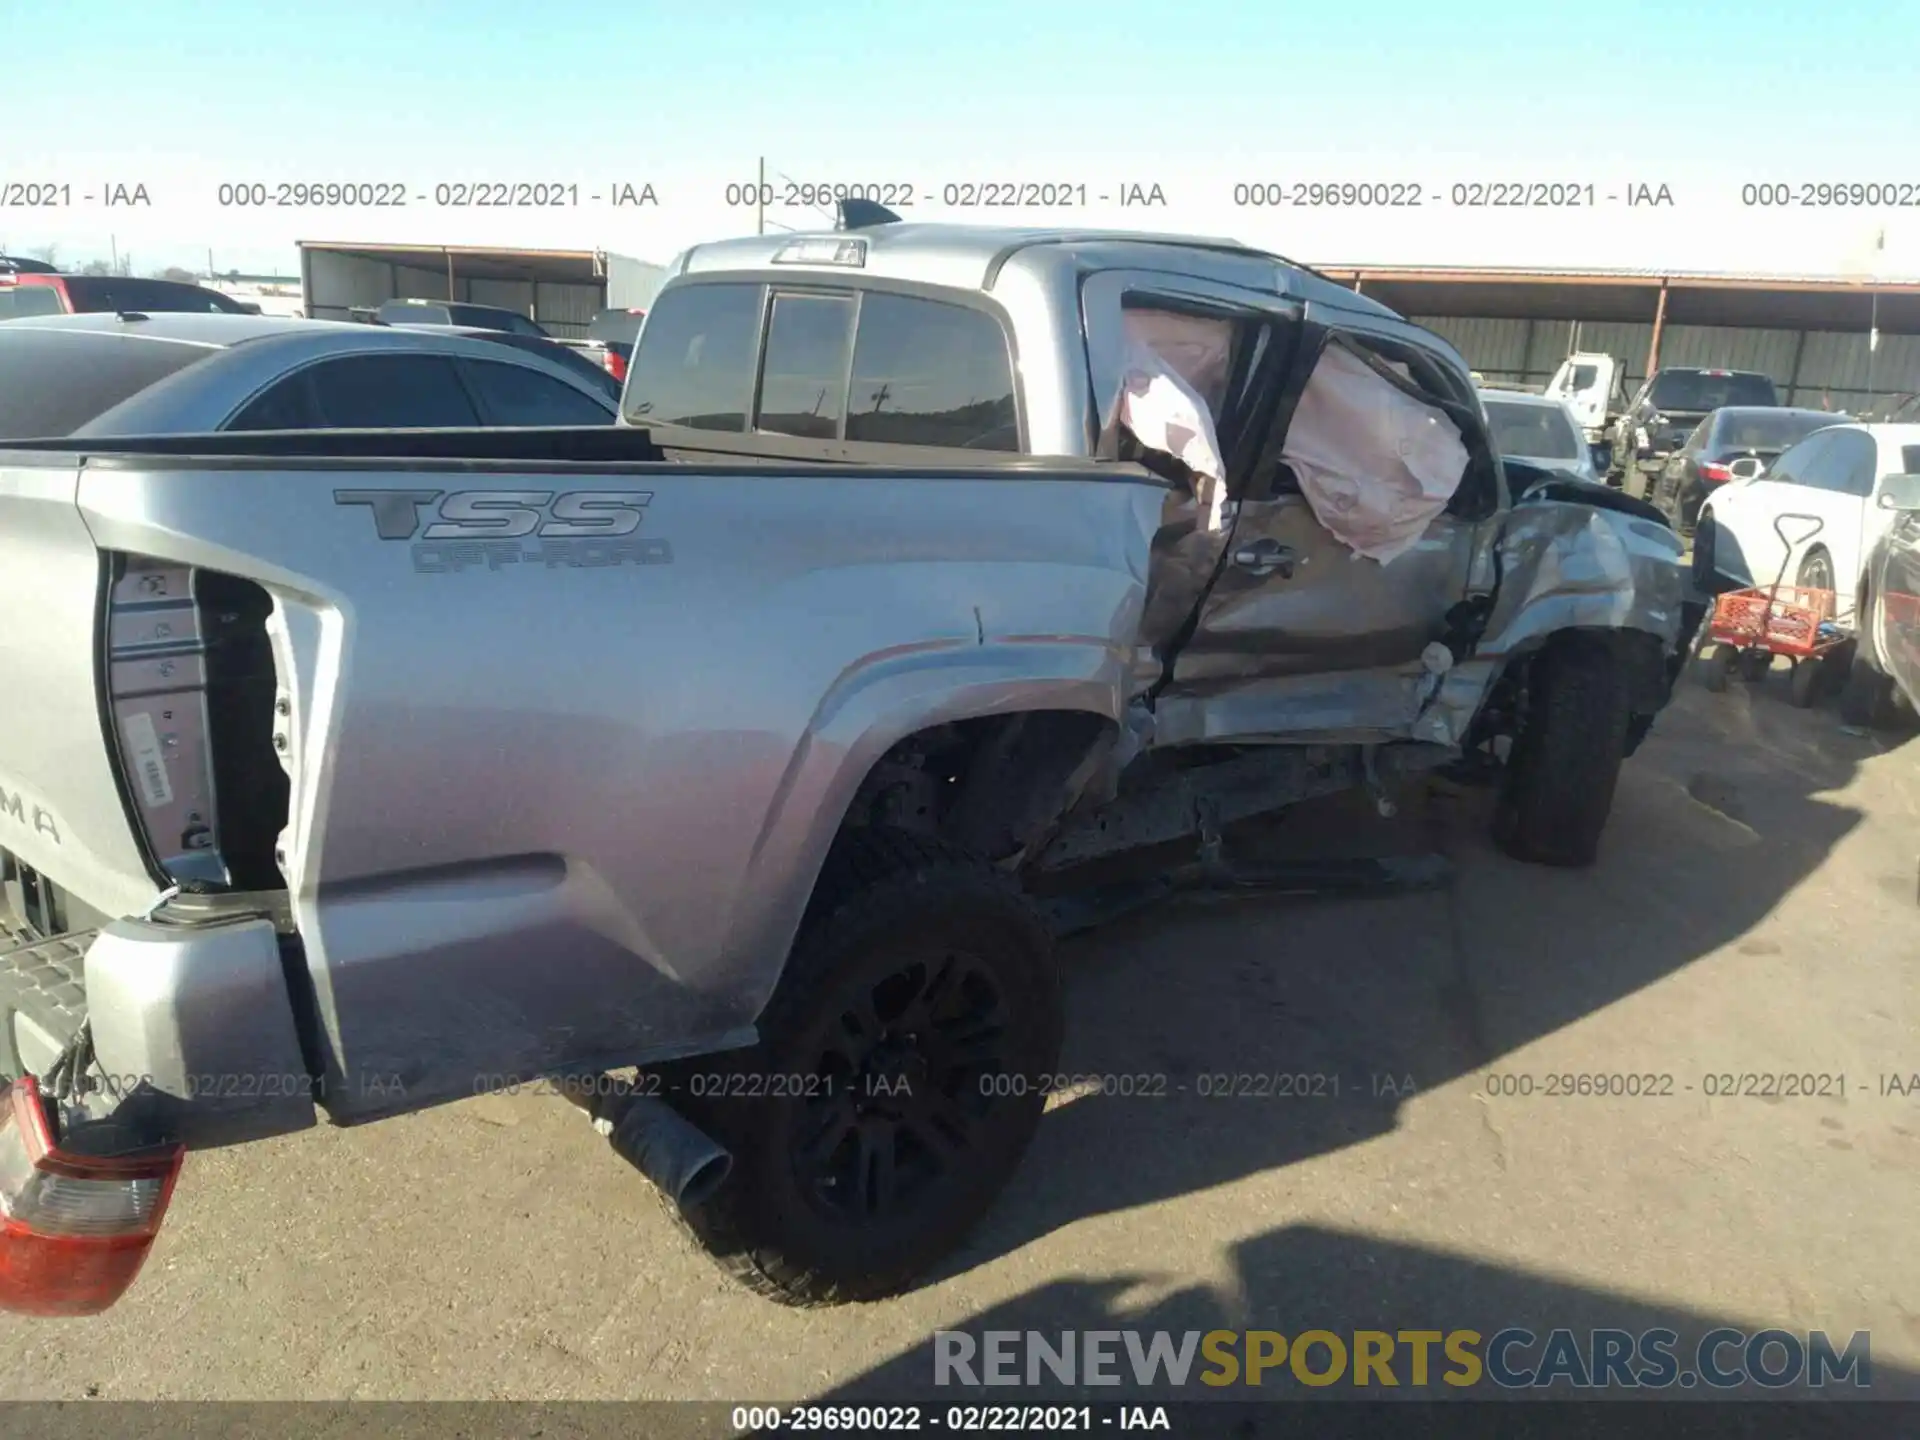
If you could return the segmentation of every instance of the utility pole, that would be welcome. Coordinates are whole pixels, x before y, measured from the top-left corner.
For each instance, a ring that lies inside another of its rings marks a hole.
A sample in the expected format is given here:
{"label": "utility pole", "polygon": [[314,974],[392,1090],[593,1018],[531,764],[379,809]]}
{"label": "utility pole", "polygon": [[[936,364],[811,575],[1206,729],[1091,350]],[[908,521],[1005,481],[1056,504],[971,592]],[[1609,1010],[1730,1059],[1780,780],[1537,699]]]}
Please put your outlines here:
{"label": "utility pole", "polygon": [[1877,277],[1885,240],[1885,231],[1882,227],[1875,235],[1874,246],[1875,257],[1869,278],[1870,294],[1870,322],[1866,371],[1867,404],[1870,411],[1874,405],[1873,380],[1874,361],[1879,337],[1877,322]]}
{"label": "utility pole", "polygon": [[119,262],[119,257],[117,249],[117,238],[110,234],[110,267],[114,273],[118,274]]}
{"label": "utility pole", "polygon": [[764,155],[758,161],[758,174],[756,190],[756,233],[763,235],[765,230],[766,165]]}
{"label": "utility pole", "polygon": [[1663,278],[1658,292],[1657,305],[1646,366],[1646,375],[1649,379],[1656,373],[1665,321],[1668,295],[1668,280]]}

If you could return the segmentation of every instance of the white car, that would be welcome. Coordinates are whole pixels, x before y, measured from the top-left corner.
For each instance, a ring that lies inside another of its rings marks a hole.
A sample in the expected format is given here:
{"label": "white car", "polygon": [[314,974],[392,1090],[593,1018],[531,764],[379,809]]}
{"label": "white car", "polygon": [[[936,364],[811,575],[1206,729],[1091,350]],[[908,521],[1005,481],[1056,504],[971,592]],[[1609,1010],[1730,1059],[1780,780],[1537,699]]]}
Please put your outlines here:
{"label": "white car", "polygon": [[1570,406],[1560,399],[1528,392],[1482,388],[1480,393],[1495,444],[1502,457],[1569,472],[1581,478],[1597,482],[1601,479],[1593,462],[1592,451]]}
{"label": "white car", "polygon": [[1817,430],[1790,448],[1757,475],[1740,476],[1717,487],[1702,507],[1695,539],[1695,571],[1702,584],[1715,590],[1782,583],[1835,591],[1835,618],[1850,624],[1858,589],[1874,545],[1897,513],[1877,504],[1885,478],[1904,472],[1903,447],[1920,444],[1920,425],[1840,423]]}

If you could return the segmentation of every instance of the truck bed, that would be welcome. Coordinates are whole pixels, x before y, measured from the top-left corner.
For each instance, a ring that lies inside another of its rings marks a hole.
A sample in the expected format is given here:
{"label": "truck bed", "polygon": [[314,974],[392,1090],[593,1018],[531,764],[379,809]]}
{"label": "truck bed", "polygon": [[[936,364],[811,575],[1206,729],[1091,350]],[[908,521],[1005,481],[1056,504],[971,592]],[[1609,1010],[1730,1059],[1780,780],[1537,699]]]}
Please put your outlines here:
{"label": "truck bed", "polygon": [[[283,963],[259,948],[278,931],[295,1001],[310,1007],[327,1107],[337,1120],[368,1118],[472,1093],[476,1076],[522,1077],[574,1065],[607,1067],[741,1043],[779,973],[819,864],[860,777],[898,740],[949,718],[1059,707],[1118,722],[1130,686],[1151,558],[1169,491],[1143,469],[1099,462],[918,453],[910,465],[803,463],[753,451],[661,445],[643,429],[578,430],[340,431],[9,443],[0,453],[0,674],[34,704],[0,708],[0,850],[58,894],[109,918],[85,965],[88,1004],[111,992],[138,1008],[162,949],[184,985],[247,973],[261,985]],[[217,925],[204,945],[138,921],[172,885],[199,895],[265,895],[253,932]],[[115,1033],[160,1034],[156,1017],[133,1013]],[[115,1066],[144,1074],[159,1062],[122,1051]]]}

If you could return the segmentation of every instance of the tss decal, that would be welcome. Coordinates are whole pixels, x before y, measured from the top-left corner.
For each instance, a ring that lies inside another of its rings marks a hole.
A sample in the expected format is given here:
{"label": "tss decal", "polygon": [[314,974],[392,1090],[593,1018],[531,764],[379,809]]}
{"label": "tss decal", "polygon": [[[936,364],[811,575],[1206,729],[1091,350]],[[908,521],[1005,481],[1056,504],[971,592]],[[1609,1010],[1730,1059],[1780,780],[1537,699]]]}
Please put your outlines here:
{"label": "tss decal", "polygon": [[629,539],[641,525],[653,494],[645,491],[545,491],[475,490],[452,492],[421,490],[335,490],[336,505],[367,507],[381,540],[411,541],[415,569],[426,574],[481,568],[497,570],[509,567],[582,568],[671,563],[671,548],[664,539]]}

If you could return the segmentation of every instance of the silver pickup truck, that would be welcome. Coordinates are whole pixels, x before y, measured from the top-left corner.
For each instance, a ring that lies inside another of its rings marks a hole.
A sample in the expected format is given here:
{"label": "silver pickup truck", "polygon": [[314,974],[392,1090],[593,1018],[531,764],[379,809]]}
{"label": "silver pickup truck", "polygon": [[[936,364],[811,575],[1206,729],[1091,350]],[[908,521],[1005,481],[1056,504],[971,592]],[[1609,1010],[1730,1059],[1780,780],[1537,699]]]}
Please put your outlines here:
{"label": "silver pickup truck", "polygon": [[[1570,476],[1501,462],[1462,358],[1435,336],[1305,268],[1222,240],[889,224],[704,245],[681,257],[644,323],[617,428],[23,440],[0,452],[0,856],[8,898],[0,970],[0,1309],[91,1314],[126,1290],[161,1220],[184,1150],[390,1116],[544,1076],[581,1104],[726,1269],[775,1300],[824,1304],[897,1292],[953,1248],[1005,1183],[1039,1124],[1063,1029],[1046,893],[1116,856],[1183,840],[1218,849],[1222,827],[1326,793],[1450,767],[1496,784],[1495,839],[1522,860],[1578,866],[1594,859],[1620,767],[1666,701],[1699,616],[1675,536],[1652,507]],[[1387,560],[1362,553],[1295,423],[1331,368],[1427,425],[1459,458],[1431,519]],[[1221,342],[1206,377],[1138,387],[1137,312],[1201,321]],[[1147,423],[1154,396],[1205,400],[1197,431]]]}

